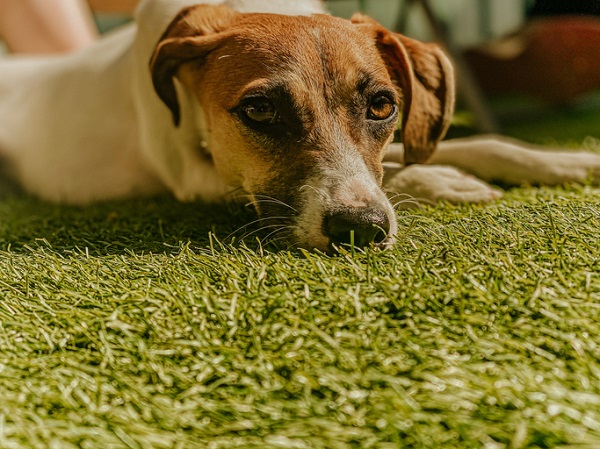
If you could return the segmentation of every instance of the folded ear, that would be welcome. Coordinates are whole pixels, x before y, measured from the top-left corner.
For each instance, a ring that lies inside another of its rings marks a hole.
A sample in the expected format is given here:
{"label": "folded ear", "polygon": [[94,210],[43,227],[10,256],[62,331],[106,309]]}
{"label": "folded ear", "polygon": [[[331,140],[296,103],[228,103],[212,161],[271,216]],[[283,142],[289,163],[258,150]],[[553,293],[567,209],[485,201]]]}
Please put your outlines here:
{"label": "folded ear", "polygon": [[404,98],[402,124],[402,132],[406,163],[424,163],[429,158],[448,129],[454,111],[455,91],[453,66],[448,58],[437,45],[423,43],[389,31],[370,18],[357,14],[350,19],[355,23],[371,27],[377,41],[378,48],[392,78],[401,90]]}
{"label": "folded ear", "polygon": [[159,97],[171,110],[174,124],[178,127],[180,120],[180,109],[174,82],[174,78],[182,64],[189,62],[201,62],[209,52],[218,47],[224,38],[224,32],[239,13],[226,6],[199,5],[183,9],[170,24],[157,44],[150,63],[153,85]]}

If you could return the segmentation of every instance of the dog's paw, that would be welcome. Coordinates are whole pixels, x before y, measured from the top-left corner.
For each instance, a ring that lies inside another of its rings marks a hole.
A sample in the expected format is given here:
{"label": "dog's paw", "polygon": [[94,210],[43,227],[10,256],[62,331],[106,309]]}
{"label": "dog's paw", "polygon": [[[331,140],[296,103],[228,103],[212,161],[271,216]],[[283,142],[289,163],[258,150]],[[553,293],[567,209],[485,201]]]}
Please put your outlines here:
{"label": "dog's paw", "polygon": [[393,168],[387,171],[384,180],[384,189],[393,194],[405,195],[419,202],[432,202],[440,200],[445,200],[455,204],[462,203],[483,203],[492,201],[501,197],[503,193],[500,189],[495,188],[481,180],[452,167],[430,165],[413,165],[403,168]]}

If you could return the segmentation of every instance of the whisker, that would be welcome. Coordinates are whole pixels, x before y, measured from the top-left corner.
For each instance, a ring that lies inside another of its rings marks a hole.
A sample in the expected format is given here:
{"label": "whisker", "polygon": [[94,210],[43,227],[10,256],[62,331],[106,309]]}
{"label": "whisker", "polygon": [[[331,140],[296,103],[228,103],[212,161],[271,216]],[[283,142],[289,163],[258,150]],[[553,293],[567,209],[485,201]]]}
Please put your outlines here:
{"label": "whisker", "polygon": [[246,204],[246,206],[251,205],[255,206],[258,204],[273,204],[277,205],[282,206],[291,210],[296,213],[299,213],[295,208],[288,204],[276,198],[270,196],[264,195],[253,195],[253,200]]}
{"label": "whisker", "polygon": [[283,241],[284,243],[285,241],[285,246],[286,248],[290,248],[294,246],[289,240],[286,235],[276,239],[272,239],[272,240],[268,242],[268,244],[275,245],[281,245]]}
{"label": "whisker", "polygon": [[296,228],[296,226],[285,226],[280,229],[276,230],[272,232],[266,236],[261,240],[261,244],[268,242],[269,244],[276,245],[282,242],[286,242],[288,247],[294,246],[290,237],[292,236],[292,230]]}
{"label": "whisker", "polygon": [[[423,204],[434,205],[437,203],[431,199],[413,197],[412,195],[405,193],[400,192],[400,193],[391,194],[391,191],[385,191],[386,195],[388,195],[388,199],[392,205],[392,207],[395,211],[401,204],[409,204],[414,206],[419,207]],[[396,202],[393,201],[399,198],[403,198]]]}
{"label": "whisker", "polygon": [[264,231],[275,228],[280,229],[286,225],[278,224],[274,224],[272,225],[264,226],[255,230],[250,232],[241,238],[245,239],[253,235],[255,235]]}
{"label": "whisker", "polygon": [[299,191],[301,191],[305,188],[309,188],[311,189],[324,200],[327,200],[328,198],[326,194],[322,189],[319,189],[311,185],[307,184],[305,184],[299,188]]}
{"label": "whisker", "polygon": [[414,205],[415,206],[419,206],[419,201],[413,198],[406,198],[393,203],[392,202],[392,207],[395,211],[399,206],[406,204]]}
{"label": "whisker", "polygon": [[291,226],[280,226],[279,228],[272,231],[265,236],[261,239],[261,243],[269,241],[272,242],[271,237],[289,230],[294,228]]}
{"label": "whisker", "polygon": [[385,192],[388,197],[389,201],[391,201],[391,202],[400,197],[408,199],[412,199],[415,198],[411,195],[406,193],[398,193],[392,194],[392,192],[388,191]]}
{"label": "whisker", "polygon": [[251,226],[264,222],[272,220],[284,220],[289,218],[290,217],[280,216],[269,216],[265,217],[262,217],[245,224],[241,226],[228,235],[227,238],[230,238],[241,231],[246,229]]}
{"label": "whisker", "polygon": [[436,204],[436,202],[425,198],[415,198],[411,197],[411,198],[404,199],[392,204],[393,209],[395,209],[395,210],[400,206],[404,204],[408,204],[412,206],[418,207],[422,207],[425,204],[430,205],[432,206]]}
{"label": "whisker", "polygon": [[245,204],[246,207],[250,206],[254,206],[256,208],[257,205],[267,204],[271,204],[285,207],[289,209],[293,212],[297,213],[296,209],[282,202],[270,200],[255,200],[249,202]]}

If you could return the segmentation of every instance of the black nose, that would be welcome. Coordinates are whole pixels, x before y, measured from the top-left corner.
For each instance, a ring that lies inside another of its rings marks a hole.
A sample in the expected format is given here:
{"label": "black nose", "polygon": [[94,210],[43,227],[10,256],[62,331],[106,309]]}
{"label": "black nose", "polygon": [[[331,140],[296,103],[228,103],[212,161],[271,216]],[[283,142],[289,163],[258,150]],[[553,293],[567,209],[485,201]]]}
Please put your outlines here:
{"label": "black nose", "polygon": [[325,234],[330,238],[332,243],[336,245],[353,243],[356,247],[365,247],[372,243],[378,244],[384,241],[388,234],[390,229],[390,223],[386,213],[380,209],[369,207],[357,208],[345,209],[331,213],[325,216],[323,225]]}

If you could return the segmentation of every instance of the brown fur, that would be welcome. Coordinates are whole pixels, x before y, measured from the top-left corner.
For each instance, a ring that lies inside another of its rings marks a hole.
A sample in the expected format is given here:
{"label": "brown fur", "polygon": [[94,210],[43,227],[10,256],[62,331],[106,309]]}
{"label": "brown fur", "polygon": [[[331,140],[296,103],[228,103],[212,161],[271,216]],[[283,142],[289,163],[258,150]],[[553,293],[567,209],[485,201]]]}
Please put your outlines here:
{"label": "brown fur", "polygon": [[[252,192],[273,181],[274,171],[281,183],[288,183],[287,177],[305,178],[313,165],[326,156],[337,126],[342,128],[338,134],[350,136],[353,144],[360,147],[365,161],[378,180],[382,178],[381,162],[384,144],[389,140],[391,132],[377,142],[369,142],[347,115],[343,119],[322,113],[342,107],[338,99],[348,98],[348,92],[356,88],[357,71],[367,71],[375,75],[382,85],[390,84],[392,78],[403,98],[403,131],[407,163],[425,162],[447,129],[453,105],[453,84],[451,67],[441,51],[388,31],[370,19],[357,15],[352,18],[353,25],[344,20],[325,16],[301,17],[270,16],[262,14],[239,14],[226,7],[197,6],[182,11],[164,34],[152,60],[154,84],[159,95],[172,111],[175,123],[179,122],[179,109],[172,78],[177,75],[193,85],[201,104],[210,108],[206,112],[210,131],[223,150],[216,153],[215,163],[227,180]],[[248,138],[236,130],[237,125],[229,119],[230,111],[247,91],[258,88],[261,84],[275,84],[289,66],[295,66],[291,77],[283,79],[305,112],[302,122],[305,136],[299,148],[282,150],[292,154],[293,162],[286,156],[283,166],[278,164],[278,154],[264,154],[263,142],[249,146]],[[296,167],[292,172],[280,172],[284,168]],[[319,39],[319,33],[328,34],[327,38]],[[371,46],[376,51],[364,51]]]}
{"label": "brown fur", "polygon": [[453,72],[451,62],[436,44],[426,44],[396,33],[391,33],[372,19],[361,14],[356,14],[351,18],[352,23],[361,24],[375,32],[379,48],[393,78],[404,94],[402,131],[405,150],[405,163],[425,163],[432,154],[449,127],[454,108],[455,94]]}
{"label": "brown fur", "polygon": [[[182,11],[163,35],[151,60],[153,82],[158,95],[171,110],[175,125],[180,125],[181,115],[174,78],[195,96],[202,110],[205,137],[217,171],[230,186],[242,188],[254,201],[261,216],[313,215],[305,211],[309,198],[301,193],[303,188],[316,185],[328,193],[323,217],[349,210],[385,209],[390,222],[394,220],[380,193],[374,193],[372,185],[382,186],[383,174],[382,160],[400,119],[397,106],[385,107],[391,114],[375,120],[365,117],[374,106],[373,99],[383,97],[402,108],[403,135],[408,163],[423,162],[429,158],[447,128],[453,104],[452,67],[440,51],[388,31],[372,20],[357,15],[350,21],[325,15],[295,16],[237,13],[225,7],[195,6]],[[285,126],[271,126],[268,132],[257,131],[255,124],[244,122],[244,103],[258,97],[274,101]],[[326,226],[327,218],[315,218],[315,227]],[[365,171],[369,172],[348,186],[349,179]],[[259,201],[266,196],[276,201]]]}

